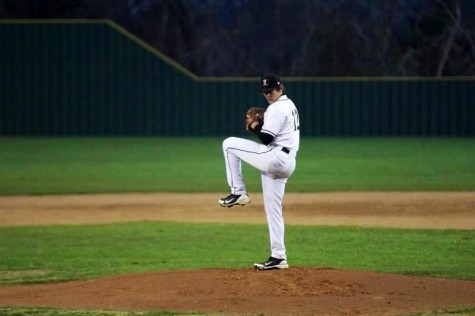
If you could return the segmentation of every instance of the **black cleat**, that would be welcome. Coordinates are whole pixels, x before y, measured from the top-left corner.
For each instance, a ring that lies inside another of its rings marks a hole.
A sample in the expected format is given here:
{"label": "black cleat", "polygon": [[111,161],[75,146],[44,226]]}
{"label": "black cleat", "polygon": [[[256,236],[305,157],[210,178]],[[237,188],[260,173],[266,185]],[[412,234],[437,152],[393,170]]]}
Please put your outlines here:
{"label": "black cleat", "polygon": [[219,199],[219,204],[223,207],[231,207],[235,205],[240,205],[242,206],[251,202],[251,201],[250,197],[246,194],[240,195],[237,195],[231,194],[226,197]]}
{"label": "black cleat", "polygon": [[280,269],[285,269],[289,268],[288,262],[284,259],[278,259],[273,257],[269,257],[269,258],[266,262],[262,263],[255,263],[252,267],[256,270],[261,270]]}

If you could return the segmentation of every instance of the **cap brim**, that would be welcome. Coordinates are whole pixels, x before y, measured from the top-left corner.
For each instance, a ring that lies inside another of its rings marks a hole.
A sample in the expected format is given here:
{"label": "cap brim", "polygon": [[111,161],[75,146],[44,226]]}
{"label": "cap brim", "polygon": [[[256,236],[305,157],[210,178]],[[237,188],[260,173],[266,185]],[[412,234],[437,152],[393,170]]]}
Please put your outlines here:
{"label": "cap brim", "polygon": [[264,88],[260,90],[263,92],[267,92],[265,93],[273,91],[275,88]]}

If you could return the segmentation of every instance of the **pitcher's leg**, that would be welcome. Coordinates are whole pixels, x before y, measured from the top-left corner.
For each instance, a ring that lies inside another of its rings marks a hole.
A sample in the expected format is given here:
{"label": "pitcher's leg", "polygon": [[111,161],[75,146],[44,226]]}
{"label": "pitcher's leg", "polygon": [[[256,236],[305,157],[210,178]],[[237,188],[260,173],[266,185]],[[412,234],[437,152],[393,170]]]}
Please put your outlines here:
{"label": "pitcher's leg", "polygon": [[235,155],[229,154],[223,146],[224,155],[227,181],[231,191],[231,194],[239,195],[246,194],[246,190],[244,181],[242,173],[242,167],[241,160]]}
{"label": "pitcher's leg", "polygon": [[286,182],[286,179],[275,179],[270,175],[263,173],[261,174],[262,181],[264,204],[268,224],[271,250],[271,256],[278,259],[286,259],[286,251],[284,237],[285,229],[282,211],[282,205]]}
{"label": "pitcher's leg", "polygon": [[223,141],[223,152],[225,160],[227,182],[231,189],[231,193],[236,195],[247,194],[242,172],[242,168],[241,161],[244,161],[248,163],[252,166],[262,171],[267,169],[269,158],[265,156],[270,150],[265,146],[249,140],[235,137],[230,137]]}

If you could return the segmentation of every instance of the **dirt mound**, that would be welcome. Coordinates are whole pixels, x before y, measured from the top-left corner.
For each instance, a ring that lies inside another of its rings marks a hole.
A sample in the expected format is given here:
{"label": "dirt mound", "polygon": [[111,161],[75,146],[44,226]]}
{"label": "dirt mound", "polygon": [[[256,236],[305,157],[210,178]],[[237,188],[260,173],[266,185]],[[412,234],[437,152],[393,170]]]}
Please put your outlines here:
{"label": "dirt mound", "polygon": [[84,281],[76,281],[56,284],[26,285],[0,287],[0,305],[45,306],[64,308],[76,308],[124,310],[129,311],[166,310],[186,312],[193,311],[197,312],[279,315],[388,315],[403,314],[413,311],[431,310],[441,307],[475,304],[475,282],[405,276],[370,272],[295,267],[287,270],[264,271],[221,269],[158,272],[122,275]]}

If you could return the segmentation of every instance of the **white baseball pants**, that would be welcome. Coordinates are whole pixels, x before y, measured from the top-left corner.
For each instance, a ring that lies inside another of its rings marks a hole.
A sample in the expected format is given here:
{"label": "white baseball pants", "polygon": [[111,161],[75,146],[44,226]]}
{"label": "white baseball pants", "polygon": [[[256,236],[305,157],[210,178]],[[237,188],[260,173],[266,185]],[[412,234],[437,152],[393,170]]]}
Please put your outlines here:
{"label": "white baseball pants", "polygon": [[278,259],[286,259],[286,252],[284,240],[284,233],[285,231],[282,210],[282,204],[284,196],[286,183],[288,178],[293,172],[296,166],[295,153],[292,152],[288,153],[283,152],[281,147],[274,147],[258,143],[250,140],[234,137],[229,137],[223,141],[223,147],[226,169],[227,180],[232,194],[242,195],[247,193],[242,173],[241,161],[244,161],[257,169],[261,171],[261,176],[264,207],[266,214],[269,231],[271,252],[271,256]]}

